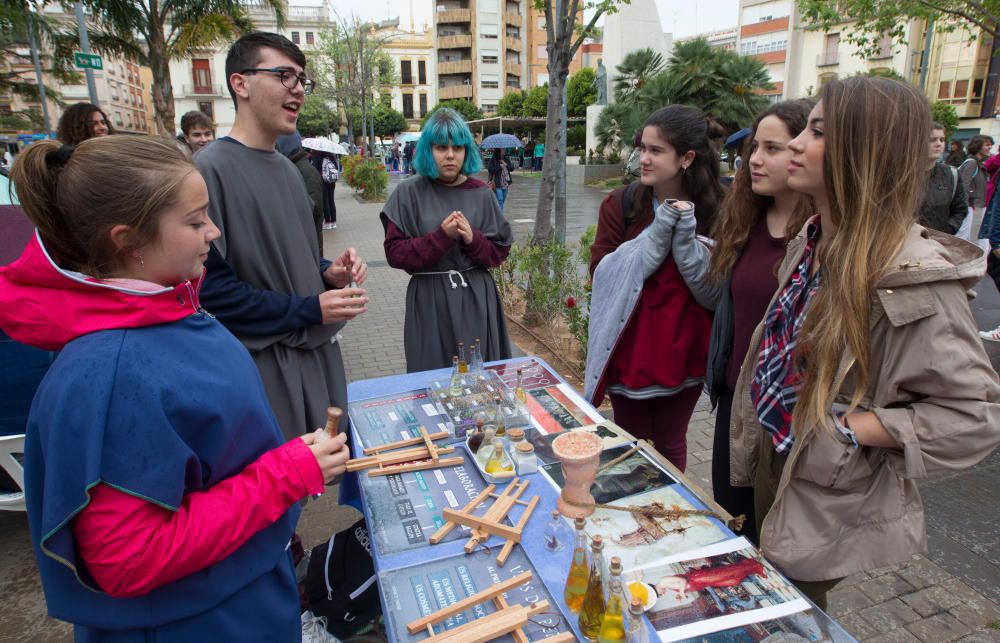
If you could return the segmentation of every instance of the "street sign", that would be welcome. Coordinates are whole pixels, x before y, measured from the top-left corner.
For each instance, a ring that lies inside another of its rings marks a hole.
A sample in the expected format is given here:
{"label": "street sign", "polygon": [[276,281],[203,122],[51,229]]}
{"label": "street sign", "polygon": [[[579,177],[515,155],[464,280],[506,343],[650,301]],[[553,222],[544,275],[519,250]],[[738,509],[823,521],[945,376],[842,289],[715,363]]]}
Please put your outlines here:
{"label": "street sign", "polygon": [[74,52],[75,66],[80,69],[92,69],[99,70],[103,69],[103,64],[101,55],[78,52]]}

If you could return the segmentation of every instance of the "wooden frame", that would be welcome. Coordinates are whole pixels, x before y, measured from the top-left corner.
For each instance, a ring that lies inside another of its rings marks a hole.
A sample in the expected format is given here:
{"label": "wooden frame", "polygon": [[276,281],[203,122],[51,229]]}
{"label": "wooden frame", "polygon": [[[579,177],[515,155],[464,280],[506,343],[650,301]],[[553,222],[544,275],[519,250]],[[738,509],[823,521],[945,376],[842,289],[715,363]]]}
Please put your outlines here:
{"label": "wooden frame", "polygon": [[[412,438],[374,447],[364,449],[365,457],[348,460],[346,464],[347,471],[357,471],[365,469],[371,469],[367,474],[372,477],[409,472],[463,464],[465,459],[460,456],[448,458],[440,458],[442,454],[455,452],[455,447],[439,447],[433,444],[434,440],[450,437],[447,431],[432,434],[428,434],[425,428],[420,426],[420,437]],[[413,445],[420,445],[410,449],[394,450]]]}
{"label": "wooden frame", "polygon": [[[528,571],[496,584],[487,589],[407,624],[407,630],[412,635],[426,629],[428,636],[423,643],[483,643],[510,633],[518,643],[528,643],[528,639],[521,628],[527,623],[530,617],[550,609],[548,601],[540,601],[529,606],[507,604],[502,594],[530,581],[534,573]],[[492,601],[497,608],[496,612],[469,622],[453,629],[438,633],[434,631],[434,625],[471,607],[487,601]],[[550,643],[570,643],[575,640],[572,632],[568,632],[541,639]]]}
{"label": "wooden frame", "polygon": [[[458,524],[472,528],[472,535],[464,547],[465,553],[471,553],[481,543],[485,542],[493,534],[506,540],[497,557],[497,564],[502,567],[513,549],[515,543],[519,543],[525,526],[539,500],[537,495],[527,502],[519,500],[530,482],[515,477],[502,493],[495,495],[495,485],[490,485],[460,510],[444,509],[442,514],[447,522],[430,537],[430,544],[437,544]],[[517,524],[512,527],[502,522],[516,503],[526,507]],[[477,506],[489,497],[496,500],[481,517],[472,513]]]}

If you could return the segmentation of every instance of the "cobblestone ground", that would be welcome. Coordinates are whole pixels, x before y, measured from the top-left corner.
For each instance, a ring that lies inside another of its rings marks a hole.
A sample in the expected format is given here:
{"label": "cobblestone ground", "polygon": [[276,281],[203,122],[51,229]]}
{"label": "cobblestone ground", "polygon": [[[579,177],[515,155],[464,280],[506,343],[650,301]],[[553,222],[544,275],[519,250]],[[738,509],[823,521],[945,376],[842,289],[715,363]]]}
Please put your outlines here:
{"label": "cobblestone ground", "polygon": [[[995,455],[968,473],[934,479],[921,485],[927,508],[930,549],[928,555],[914,556],[908,564],[850,576],[830,595],[830,612],[854,635],[863,641],[982,642],[1000,640],[1000,568],[1000,515],[995,498],[1000,474],[1000,456]],[[360,204],[344,184],[337,189],[338,228],[325,234],[326,255],[332,256],[349,245],[356,247],[369,264],[368,292],[372,302],[364,317],[347,325],[342,346],[349,379],[356,380],[393,374],[406,370],[401,342],[407,275],[385,265],[378,204]],[[47,617],[23,514],[0,512],[0,600],[5,607],[0,613],[0,641],[69,641],[72,633],[66,625]],[[314,546],[360,517],[353,509],[336,506],[336,489],[307,504],[299,528],[306,546]],[[710,463],[714,420],[705,397],[699,403],[688,428],[689,476],[706,489],[711,489]],[[515,176],[515,187],[507,201],[507,214],[519,239],[530,233],[538,181]],[[596,222],[597,207],[605,193],[587,188],[569,186],[569,239],[576,239],[589,224]],[[1000,322],[996,293],[991,290],[974,304],[983,328]]]}

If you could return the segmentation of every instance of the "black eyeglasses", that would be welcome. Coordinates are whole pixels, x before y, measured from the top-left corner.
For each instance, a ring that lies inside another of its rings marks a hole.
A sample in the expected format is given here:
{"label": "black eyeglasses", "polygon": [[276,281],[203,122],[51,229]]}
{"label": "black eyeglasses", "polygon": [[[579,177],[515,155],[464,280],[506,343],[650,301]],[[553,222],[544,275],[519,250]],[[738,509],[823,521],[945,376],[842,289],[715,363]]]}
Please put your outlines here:
{"label": "black eyeglasses", "polygon": [[312,94],[316,84],[314,80],[310,79],[303,74],[296,74],[291,70],[279,68],[252,68],[242,70],[240,74],[246,74],[260,72],[266,72],[278,74],[279,79],[282,85],[289,89],[294,89],[299,82],[302,85],[304,94]]}

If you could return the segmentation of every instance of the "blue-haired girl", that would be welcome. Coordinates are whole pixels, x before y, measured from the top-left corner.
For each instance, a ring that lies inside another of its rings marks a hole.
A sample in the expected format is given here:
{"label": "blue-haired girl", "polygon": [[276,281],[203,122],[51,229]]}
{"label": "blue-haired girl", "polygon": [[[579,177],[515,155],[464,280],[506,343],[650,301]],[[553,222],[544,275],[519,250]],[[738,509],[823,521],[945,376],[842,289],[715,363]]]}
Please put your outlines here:
{"label": "blue-haired girl", "polygon": [[460,114],[445,107],[435,112],[425,124],[415,152],[413,164],[418,176],[397,186],[380,214],[385,231],[384,247],[388,263],[413,275],[407,289],[404,342],[408,373],[451,366],[459,341],[469,345],[480,339],[484,361],[510,358],[510,344],[497,288],[487,268],[499,266],[506,258],[514,237],[488,184],[469,176],[482,168],[476,143]]}

